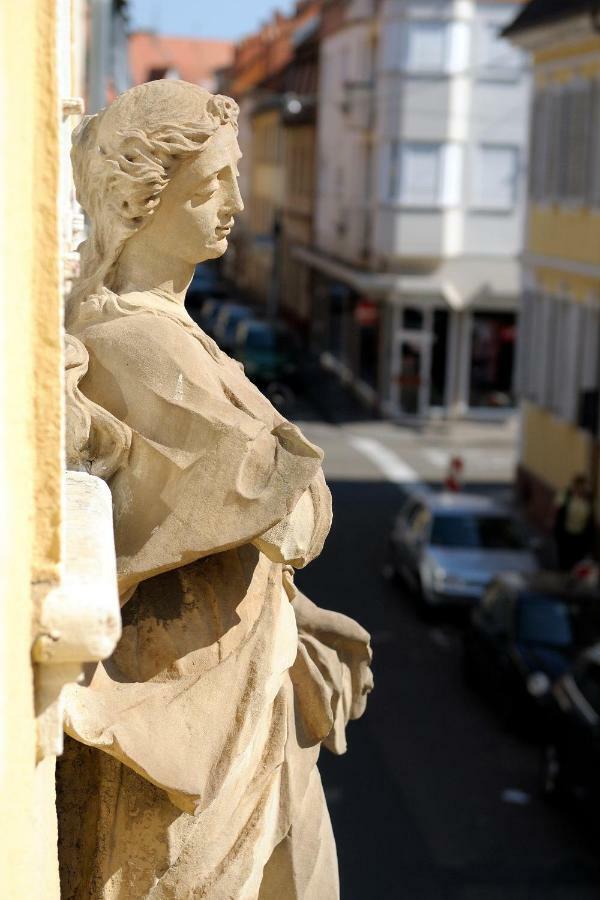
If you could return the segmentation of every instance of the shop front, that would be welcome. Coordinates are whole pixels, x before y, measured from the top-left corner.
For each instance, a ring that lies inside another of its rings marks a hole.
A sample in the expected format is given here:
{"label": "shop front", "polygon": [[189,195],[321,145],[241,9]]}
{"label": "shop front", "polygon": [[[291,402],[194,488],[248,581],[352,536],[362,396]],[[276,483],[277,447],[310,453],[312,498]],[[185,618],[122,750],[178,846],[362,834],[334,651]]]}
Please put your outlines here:
{"label": "shop front", "polygon": [[[313,269],[312,314],[312,349],[361,399],[387,417],[403,420],[422,420],[430,417],[503,416],[514,411],[513,375],[517,322],[517,270],[502,278],[492,269],[468,269],[448,272],[454,277],[390,275],[361,272],[338,264],[315,264],[316,254],[311,254]],[[483,278],[490,275],[511,290],[492,292]]]}

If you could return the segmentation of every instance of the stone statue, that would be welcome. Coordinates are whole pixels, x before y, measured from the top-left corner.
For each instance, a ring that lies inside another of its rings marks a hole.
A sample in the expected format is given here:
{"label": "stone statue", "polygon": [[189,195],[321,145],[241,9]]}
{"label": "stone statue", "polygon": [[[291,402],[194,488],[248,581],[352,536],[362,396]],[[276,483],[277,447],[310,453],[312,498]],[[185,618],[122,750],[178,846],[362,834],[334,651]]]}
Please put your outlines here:
{"label": "stone statue", "polygon": [[224,254],[234,215],[243,208],[237,185],[237,105],[183,81],[158,81],[132,88],[99,114],[85,118],[74,133],[72,154],[78,198],[90,220],[89,238],[82,247],[82,271],[67,308],[67,466],[101,476],[111,488],[123,633],[112,657],[89,668],[84,683],[66,688],[66,750],[59,766],[58,793],[62,897],[68,899],[207,898],[211,900],[328,900],[339,895],[335,846],[316,763],[321,742],[337,754],[345,751],[345,724],[362,714],[371,685],[369,635],[348,617],[319,609],[294,587],[293,572],[319,554],[331,523],[330,495],[321,470],[322,452],[285,420],[185,312],[184,297],[196,263]]}

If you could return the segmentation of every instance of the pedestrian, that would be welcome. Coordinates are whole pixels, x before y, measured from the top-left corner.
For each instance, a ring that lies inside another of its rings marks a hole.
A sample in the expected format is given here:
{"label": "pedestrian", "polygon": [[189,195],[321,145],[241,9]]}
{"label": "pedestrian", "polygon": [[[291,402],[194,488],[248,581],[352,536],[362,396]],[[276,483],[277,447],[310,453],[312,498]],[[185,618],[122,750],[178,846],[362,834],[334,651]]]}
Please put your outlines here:
{"label": "pedestrian", "polygon": [[554,526],[554,536],[556,543],[559,568],[563,571],[570,571],[578,563],[592,552],[594,539],[594,513],[591,493],[586,475],[577,474],[566,491],[560,493],[557,498]]}
{"label": "pedestrian", "polygon": [[444,487],[446,491],[453,492],[460,492],[463,487],[463,478],[464,464],[462,458],[458,456],[453,456],[450,461],[448,472],[444,481]]}

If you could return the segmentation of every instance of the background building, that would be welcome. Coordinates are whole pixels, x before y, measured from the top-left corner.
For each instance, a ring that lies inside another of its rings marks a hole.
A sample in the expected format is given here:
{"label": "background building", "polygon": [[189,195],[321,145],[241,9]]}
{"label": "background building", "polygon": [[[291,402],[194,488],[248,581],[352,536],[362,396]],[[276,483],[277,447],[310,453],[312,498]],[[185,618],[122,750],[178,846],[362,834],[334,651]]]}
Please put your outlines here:
{"label": "background building", "polygon": [[133,84],[139,84],[162,78],[171,78],[185,80],[213,91],[217,90],[218,71],[230,65],[233,57],[233,43],[229,41],[199,38],[188,38],[159,35],[150,31],[137,31],[129,34],[129,65]]}
{"label": "background building", "polygon": [[423,416],[437,409],[447,414],[463,414],[468,410],[512,407],[512,367],[519,288],[519,255],[523,226],[529,84],[526,57],[500,36],[500,29],[515,15],[515,3],[466,0],[431,4],[401,0],[354,0],[348,3],[333,1],[326,5],[321,43],[321,72],[318,105],[318,178],[314,251],[299,254],[316,272],[313,313],[315,346],[370,404],[394,416]]}
{"label": "background building", "polygon": [[505,32],[516,44],[532,53],[534,65],[534,90],[528,220],[524,266],[524,287],[518,370],[518,389],[523,400],[520,457],[520,484],[522,494],[540,520],[549,521],[556,491],[566,486],[575,473],[588,474],[598,495],[598,390],[600,383],[600,18],[597,3],[587,0],[533,0]]}
{"label": "background building", "polygon": [[[237,46],[233,63],[221,88],[236,99],[240,105],[239,138],[244,156],[240,164],[240,188],[246,207],[232,236],[232,252],[227,264],[238,285],[249,292],[258,302],[268,306],[273,311],[282,305],[290,309],[290,304],[282,295],[283,259],[289,259],[282,236],[285,205],[288,211],[287,220],[291,224],[289,192],[297,189],[296,177],[286,174],[286,164],[296,165],[300,142],[306,171],[306,152],[307,133],[290,132],[295,106],[290,100],[299,100],[296,89],[306,79],[303,113],[298,120],[305,123],[315,80],[314,74],[304,75],[314,64],[315,50],[305,49],[303,60],[300,46],[315,30],[323,0],[299,0],[289,17],[276,12],[272,20]],[[286,150],[286,136],[297,144],[293,153]],[[306,187],[302,187],[305,195],[299,206],[306,211]]]}

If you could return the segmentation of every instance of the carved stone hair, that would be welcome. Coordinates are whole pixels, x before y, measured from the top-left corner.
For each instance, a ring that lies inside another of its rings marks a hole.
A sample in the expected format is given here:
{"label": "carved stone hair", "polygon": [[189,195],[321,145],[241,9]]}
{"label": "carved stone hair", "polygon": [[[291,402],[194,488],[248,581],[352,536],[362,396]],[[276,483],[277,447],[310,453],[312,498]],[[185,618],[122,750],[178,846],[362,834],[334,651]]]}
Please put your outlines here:
{"label": "carved stone hair", "polygon": [[213,95],[198,86],[176,81],[157,81],[135,87],[124,93],[110,106],[94,115],[85,117],[73,133],[71,157],[78,200],[89,217],[90,227],[89,238],[79,248],[81,255],[81,274],[72,291],[70,306],[106,287],[110,289],[116,263],[126,240],[146,224],[159,204],[161,193],[176,170],[177,161],[203,151],[210,137],[223,125],[231,124],[237,132],[238,107],[234,100],[221,95]]}

